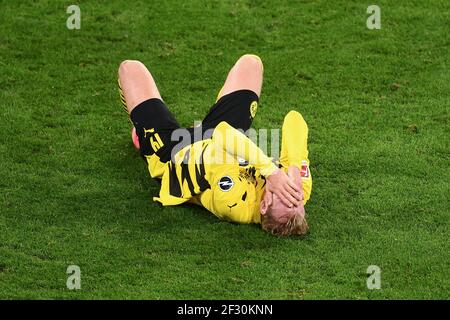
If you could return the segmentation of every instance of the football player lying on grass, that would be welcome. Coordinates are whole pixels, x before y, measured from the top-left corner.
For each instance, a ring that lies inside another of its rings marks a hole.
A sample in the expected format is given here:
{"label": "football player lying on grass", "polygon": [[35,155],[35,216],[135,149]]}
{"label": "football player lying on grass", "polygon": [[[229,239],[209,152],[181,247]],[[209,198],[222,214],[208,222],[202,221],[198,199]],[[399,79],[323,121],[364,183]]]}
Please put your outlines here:
{"label": "football player lying on grass", "polygon": [[282,145],[279,163],[276,164],[240,130],[247,131],[250,127],[257,109],[263,78],[263,66],[260,58],[254,55],[243,55],[231,69],[215,103],[199,126],[191,128],[181,128],[163,101],[153,78],[149,71],[141,62],[128,60],[122,62],[119,68],[119,89],[122,101],[134,126],[132,130],[133,140],[147,164],[151,176],[161,181],[159,196],[152,198],[165,206],[191,203],[203,206],[219,218],[239,223],[260,223],[263,229],[275,235],[285,236],[294,234],[301,235],[307,233],[308,227],[305,216],[304,204],[308,201],[312,187],[312,180],[309,170],[307,143],[308,128],[302,116],[297,111],[290,111],[285,117],[282,129]]}

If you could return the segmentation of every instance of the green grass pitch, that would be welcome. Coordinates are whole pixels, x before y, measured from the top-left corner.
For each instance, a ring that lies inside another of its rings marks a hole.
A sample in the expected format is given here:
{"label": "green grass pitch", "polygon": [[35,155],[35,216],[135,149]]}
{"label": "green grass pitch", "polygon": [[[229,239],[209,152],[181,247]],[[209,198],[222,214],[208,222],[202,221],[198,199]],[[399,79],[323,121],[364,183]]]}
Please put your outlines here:
{"label": "green grass pitch", "polygon": [[[449,205],[450,3],[446,0],[420,1],[220,1],[14,1],[0,0],[0,299],[22,298],[229,299],[405,299],[449,299],[450,285]],[[244,53],[257,53],[265,64],[265,78],[261,102],[254,128],[280,128],[284,114],[294,108],[302,113],[310,128],[309,151],[314,182],[312,197],[306,208],[311,232],[305,239],[273,237],[252,225],[236,225],[221,221],[201,208],[189,206],[163,208],[150,200],[158,192],[158,184],[149,178],[144,164],[134,149],[130,137],[130,125],[120,105],[116,83],[118,64],[125,59],[140,59],[150,68],[165,100],[182,125],[191,125],[207,112],[234,61]],[[66,29],[67,7],[73,3],[81,8],[81,30]],[[368,5],[377,4],[381,10],[381,30],[369,30],[366,25]],[[67,266],[78,265],[81,269],[81,290],[67,290]],[[377,264],[381,270],[381,290],[368,290],[366,267]]]}

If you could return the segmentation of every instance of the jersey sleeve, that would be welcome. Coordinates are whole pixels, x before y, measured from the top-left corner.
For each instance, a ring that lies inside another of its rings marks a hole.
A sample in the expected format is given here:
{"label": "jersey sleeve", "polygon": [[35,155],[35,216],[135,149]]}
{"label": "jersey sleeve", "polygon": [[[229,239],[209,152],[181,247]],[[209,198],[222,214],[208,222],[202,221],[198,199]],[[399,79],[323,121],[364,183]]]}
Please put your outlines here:
{"label": "jersey sleeve", "polygon": [[[213,145],[217,148],[227,152],[222,156],[226,157],[227,154],[241,158],[247,161],[257,169],[259,170],[262,175],[266,177],[270,175],[279,168],[272,162],[272,159],[265,155],[263,151],[252,141],[240,131],[235,129],[223,120],[215,129],[212,136]],[[227,161],[227,158],[223,159],[216,159],[216,161]],[[220,155],[220,152],[215,154]]]}
{"label": "jersey sleeve", "polygon": [[284,168],[288,168],[290,166],[296,166],[300,169],[302,180],[302,185],[304,193],[304,203],[309,200],[312,189],[312,179],[309,167],[308,151],[307,147],[308,131],[308,127],[301,114],[295,111],[290,111],[285,117],[282,129],[282,146],[280,158],[280,162]]}

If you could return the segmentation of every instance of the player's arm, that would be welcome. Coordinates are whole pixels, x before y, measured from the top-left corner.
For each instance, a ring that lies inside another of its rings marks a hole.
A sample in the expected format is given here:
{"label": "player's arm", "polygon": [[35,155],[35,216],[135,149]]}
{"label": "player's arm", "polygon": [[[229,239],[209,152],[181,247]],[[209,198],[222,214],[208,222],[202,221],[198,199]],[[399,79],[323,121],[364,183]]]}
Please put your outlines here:
{"label": "player's arm", "polygon": [[[222,121],[215,129],[212,136],[212,142],[217,149],[226,151],[230,155],[239,157],[246,160],[257,169],[260,170],[261,174],[266,177],[274,173],[278,168],[272,161],[257,145],[241,132],[237,130],[226,122]],[[235,157],[226,158],[228,156],[220,152],[216,152],[216,155],[224,158],[215,158],[216,161],[231,161]]]}
{"label": "player's arm", "polygon": [[287,168],[290,166],[295,166],[300,169],[302,178],[302,186],[304,194],[304,204],[309,199],[312,188],[312,179],[309,168],[308,151],[307,147],[308,131],[308,127],[301,114],[295,111],[290,111],[285,117],[282,129],[282,147],[280,161],[283,167]]}
{"label": "player's arm", "polygon": [[[268,185],[273,193],[277,194],[284,203],[289,206],[295,205],[302,200],[301,189],[283,172],[275,165],[269,157],[265,155],[263,151],[252,141],[241,132],[237,130],[223,120],[215,129],[212,138],[213,145],[227,152],[223,153],[217,152],[216,154],[222,156],[222,153],[226,158],[227,154],[243,158],[257,169],[268,179]],[[216,159],[216,161],[227,161],[227,159]]]}

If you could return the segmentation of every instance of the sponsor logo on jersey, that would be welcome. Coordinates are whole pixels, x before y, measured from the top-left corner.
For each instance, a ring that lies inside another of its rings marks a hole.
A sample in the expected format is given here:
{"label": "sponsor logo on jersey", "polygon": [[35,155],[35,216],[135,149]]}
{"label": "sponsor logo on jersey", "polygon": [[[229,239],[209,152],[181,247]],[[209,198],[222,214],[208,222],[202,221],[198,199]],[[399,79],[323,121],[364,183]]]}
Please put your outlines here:
{"label": "sponsor logo on jersey", "polygon": [[219,187],[222,191],[227,192],[234,186],[234,183],[232,179],[228,176],[225,176],[221,178],[218,183]]}
{"label": "sponsor logo on jersey", "polygon": [[307,162],[308,161],[303,160],[302,163],[301,171],[300,173],[302,178],[309,178],[310,176],[309,168]]}

